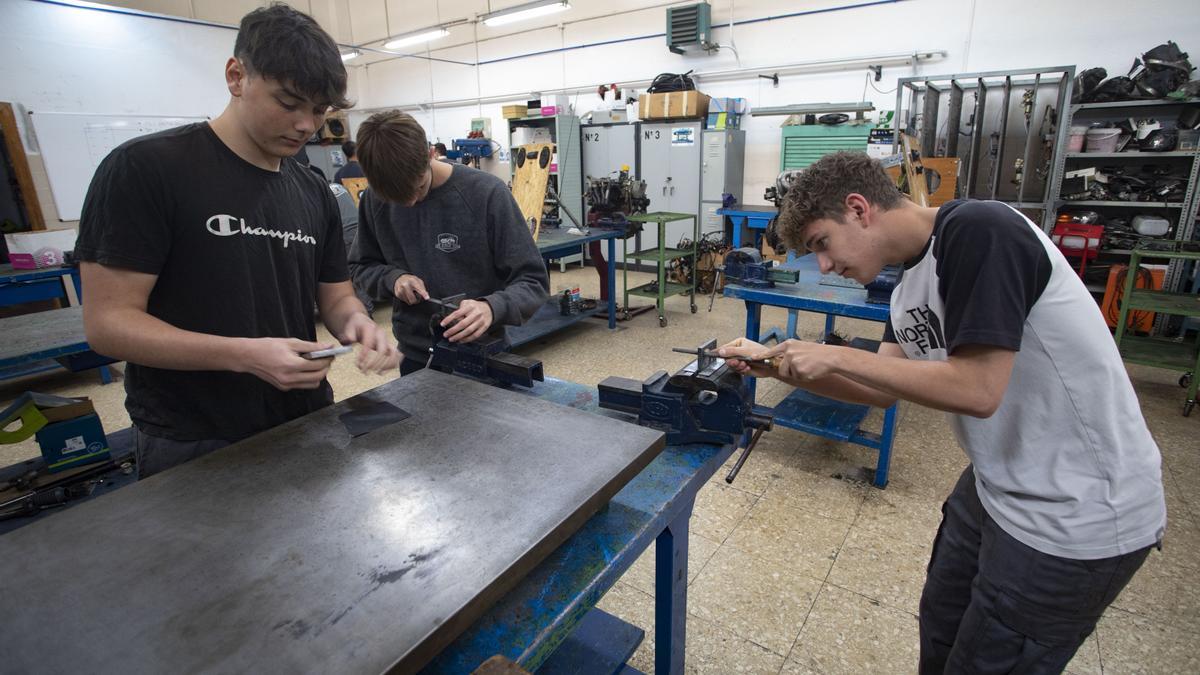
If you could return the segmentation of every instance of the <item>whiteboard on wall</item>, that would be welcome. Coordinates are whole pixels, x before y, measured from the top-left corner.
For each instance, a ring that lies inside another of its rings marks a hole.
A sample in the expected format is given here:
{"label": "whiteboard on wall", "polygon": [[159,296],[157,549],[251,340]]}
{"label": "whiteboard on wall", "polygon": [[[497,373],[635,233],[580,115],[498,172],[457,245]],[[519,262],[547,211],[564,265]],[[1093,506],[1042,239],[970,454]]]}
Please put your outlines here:
{"label": "whiteboard on wall", "polygon": [[45,166],[52,194],[61,221],[79,220],[87,189],[100,162],[116,147],[131,139],[193,122],[206,121],[208,117],[125,115],[108,115],[84,113],[30,112],[29,115]]}

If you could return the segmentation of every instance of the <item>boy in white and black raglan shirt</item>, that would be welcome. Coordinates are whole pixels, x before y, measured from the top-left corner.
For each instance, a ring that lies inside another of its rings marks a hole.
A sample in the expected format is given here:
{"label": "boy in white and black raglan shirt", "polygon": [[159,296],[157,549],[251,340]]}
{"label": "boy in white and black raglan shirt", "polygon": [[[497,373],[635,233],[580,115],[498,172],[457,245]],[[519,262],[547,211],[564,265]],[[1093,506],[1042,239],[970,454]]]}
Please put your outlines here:
{"label": "boy in white and black raglan shirt", "polygon": [[[791,340],[770,349],[742,339],[721,348],[736,369],[761,377],[770,375],[826,396],[887,408],[899,397],[950,412],[954,431],[971,462],[946,502],[920,605],[921,673],[995,672],[1060,673],[1106,609],[1162,538],[1166,524],[1159,451],[1144,422],[1135,393],[1098,306],[1060,252],[1034,223],[1002,202],[954,201],[936,209],[916,206],[902,196],[877,162],[860,153],[842,152],[826,156],[803,172],[787,195],[780,222],[785,244],[816,253],[821,269],[869,283],[886,264],[904,263],[904,273],[892,296],[890,318],[879,353]],[[736,358],[782,357],[777,371],[748,366]]]}

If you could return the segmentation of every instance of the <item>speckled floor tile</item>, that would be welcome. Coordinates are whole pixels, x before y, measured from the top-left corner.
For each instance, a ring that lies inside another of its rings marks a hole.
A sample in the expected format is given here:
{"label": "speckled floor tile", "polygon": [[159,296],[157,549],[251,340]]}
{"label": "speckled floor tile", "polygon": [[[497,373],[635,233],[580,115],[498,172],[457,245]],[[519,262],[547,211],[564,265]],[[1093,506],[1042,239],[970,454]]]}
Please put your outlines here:
{"label": "speckled floor tile", "polygon": [[925,580],[925,570],[930,552],[925,547],[881,536],[856,527],[852,528],[839,553],[826,582],[881,602],[888,607],[916,614]]}
{"label": "speckled floor tile", "polygon": [[869,492],[862,506],[855,524],[856,528],[914,544],[919,544],[929,551],[941,521],[941,505],[945,497],[933,498],[922,494],[916,495],[902,483],[898,481],[886,489]]}
{"label": "speckled floor tile", "polygon": [[1200,570],[1200,526],[1193,520],[1181,515],[1175,516],[1168,509],[1168,525],[1163,544],[1164,548],[1162,553],[1180,566]]}
{"label": "speckled floor tile", "polygon": [[690,530],[715,542],[723,542],[759,498],[757,496],[726,485],[709,482],[698,493],[689,527]]}
{"label": "speckled floor tile", "polygon": [[1102,675],[1103,669],[1101,664],[1097,631],[1093,632],[1080,647],[1064,672],[1074,675]]}
{"label": "speckled floor tile", "polygon": [[781,674],[793,675],[812,673],[857,675],[865,673],[910,673],[916,671],[919,656],[918,623],[915,615],[886,607],[854,593],[826,584],[823,588]]}
{"label": "speckled floor tile", "polygon": [[801,509],[827,517],[851,521],[855,518],[870,488],[854,484],[828,476],[801,471],[794,471],[783,475],[771,484],[764,495],[765,500],[781,502],[791,507]]}
{"label": "speckled floor tile", "polygon": [[784,661],[784,656],[773,652],[755,642],[742,638],[732,631],[698,616],[693,615],[688,617],[685,656],[685,673],[722,675],[729,673],[741,673],[765,675],[778,673]]}
{"label": "speckled floor tile", "polygon": [[1112,605],[1116,608],[1176,627],[1189,629],[1195,634],[1200,634],[1200,584],[1195,583],[1197,576],[1193,560],[1186,564],[1179,560],[1189,555],[1182,552],[1168,552],[1165,546],[1163,553],[1153,549],[1147,559]]}
{"label": "speckled floor tile", "polygon": [[824,580],[830,569],[851,525],[849,520],[830,519],[805,510],[793,508],[782,501],[760,500],[726,540],[726,544],[788,572],[807,576],[819,581]]}
{"label": "speckled floor tile", "polygon": [[[621,578],[622,582],[626,583],[646,593],[653,595],[655,591],[655,573],[656,547],[652,544],[647,550]],[[690,531],[688,547],[688,584],[692,583],[714,553],[719,548],[720,544]]]}
{"label": "speckled floor tile", "polygon": [[689,607],[692,613],[706,620],[714,622],[778,654],[785,654],[797,636],[821,585],[820,581],[789,572],[728,545],[721,547],[690,588]]}
{"label": "speckled floor tile", "polygon": [[[795,457],[795,449],[780,441],[773,433],[764,435],[743,464],[731,486],[749,493],[761,496],[775,481],[797,472]],[[710,480],[723,483],[729,471],[733,468],[741,453],[735,452]]]}
{"label": "speckled floor tile", "polygon": [[1195,629],[1154,621],[1119,610],[1110,608],[1098,625],[1100,657],[1105,673],[1116,673],[1122,675],[1200,673],[1200,653],[1197,649],[1196,633]]}

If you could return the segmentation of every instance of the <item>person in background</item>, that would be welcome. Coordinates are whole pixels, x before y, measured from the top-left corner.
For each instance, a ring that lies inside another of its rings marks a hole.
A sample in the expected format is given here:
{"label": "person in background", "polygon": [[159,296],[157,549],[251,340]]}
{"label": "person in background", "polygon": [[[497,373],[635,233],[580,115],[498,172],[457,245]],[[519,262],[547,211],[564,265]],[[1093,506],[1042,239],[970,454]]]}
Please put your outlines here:
{"label": "person in background", "polygon": [[400,360],[388,333],[371,320],[351,288],[338,208],[328,184],[293,159],[332,109],[346,108],[346,73],[335,44],[313,19],[281,3],[253,10],[243,18],[224,75],[230,98],[225,111],[210,123],[192,124],[130,140],[112,151],[99,165],[85,198],[75,251],[88,297],[83,309],[86,339],[98,353],[126,361],[126,405],[133,423],[137,468],[141,479],[333,403],[327,378],[332,358],[305,358],[306,354],[337,346],[317,341],[314,307],[338,342],[359,345],[356,363],[363,372],[387,372]]}
{"label": "person in background", "polygon": [[447,148],[444,143],[439,142],[432,145],[431,156],[433,159],[446,162],[450,161],[447,155]]}
{"label": "person in background", "polygon": [[357,158],[356,149],[356,143],[353,141],[346,141],[341,146],[344,155],[347,163],[336,171],[334,181],[341,184],[344,178],[361,178],[365,176]]}

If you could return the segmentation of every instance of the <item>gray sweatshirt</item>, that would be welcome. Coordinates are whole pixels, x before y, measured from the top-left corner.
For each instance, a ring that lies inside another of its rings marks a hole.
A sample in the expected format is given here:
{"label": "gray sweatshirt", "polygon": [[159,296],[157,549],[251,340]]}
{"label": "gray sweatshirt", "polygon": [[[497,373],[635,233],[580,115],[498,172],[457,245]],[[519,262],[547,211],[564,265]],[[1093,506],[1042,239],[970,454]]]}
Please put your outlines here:
{"label": "gray sweatshirt", "polygon": [[[392,294],[395,282],[402,274],[413,274],[422,280],[431,297],[440,298],[463,293],[467,298],[486,300],[495,316],[491,333],[496,334],[505,325],[520,325],[537,311],[548,298],[549,281],[546,268],[517,205],[506,185],[492,174],[455,164],[450,178],[411,208],[378,198],[369,190],[363,194],[359,208],[359,229],[349,253],[349,268],[355,283],[380,298]],[[393,302],[393,331],[406,358],[427,359],[431,340],[429,321],[433,308],[427,303],[408,305],[395,298]]]}

